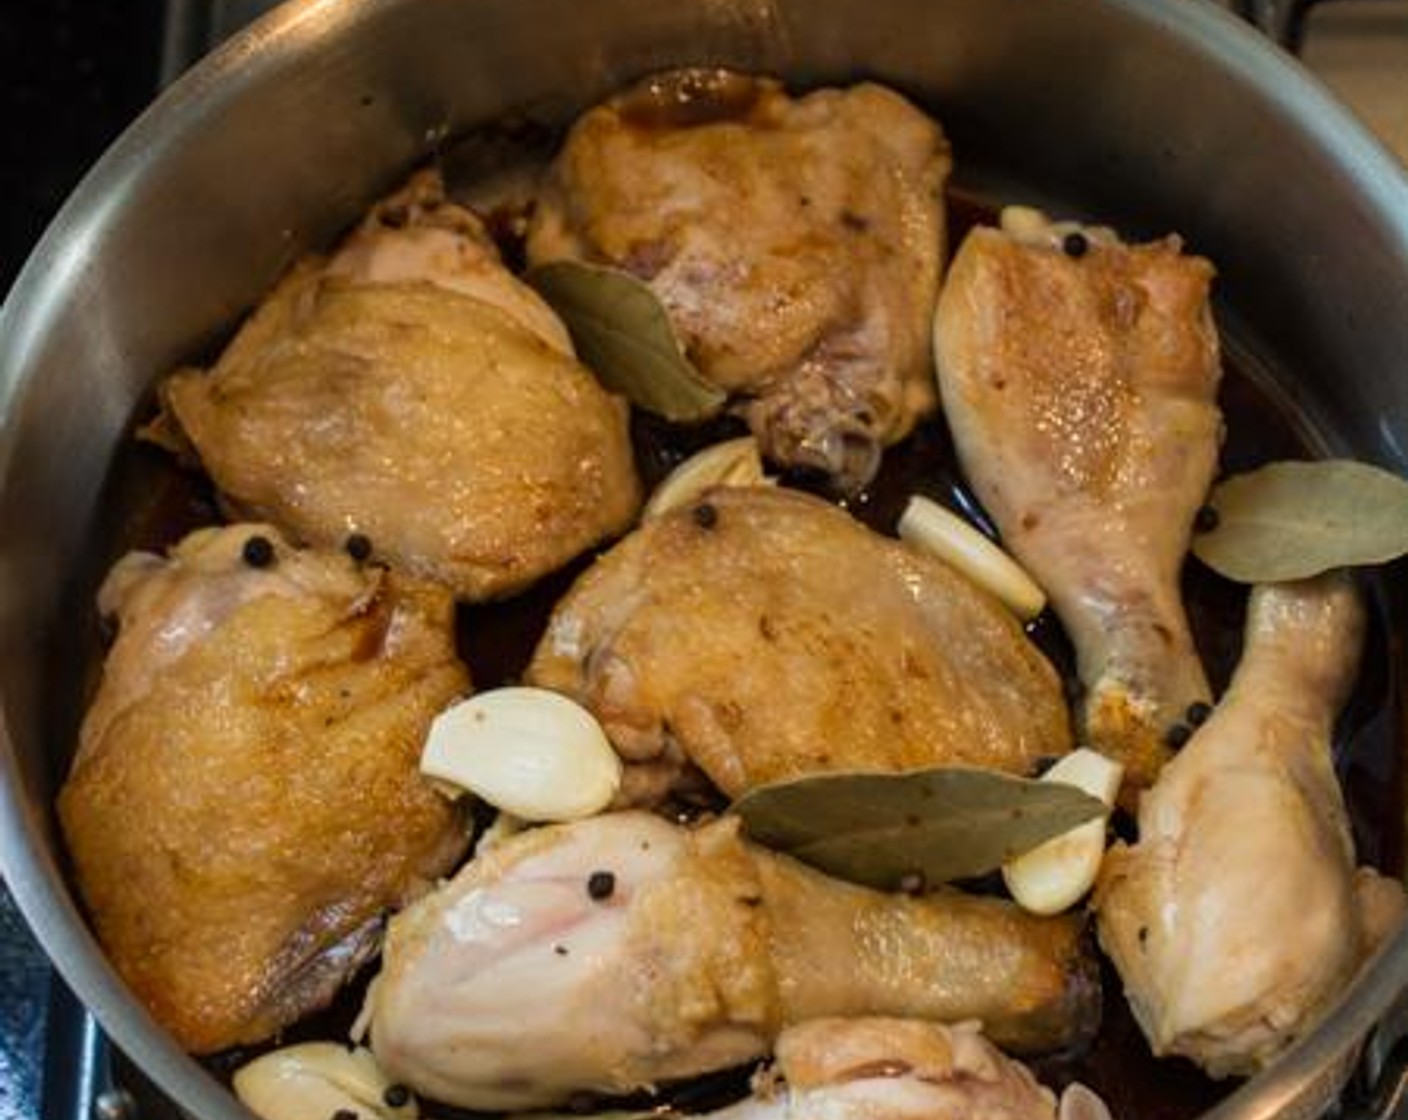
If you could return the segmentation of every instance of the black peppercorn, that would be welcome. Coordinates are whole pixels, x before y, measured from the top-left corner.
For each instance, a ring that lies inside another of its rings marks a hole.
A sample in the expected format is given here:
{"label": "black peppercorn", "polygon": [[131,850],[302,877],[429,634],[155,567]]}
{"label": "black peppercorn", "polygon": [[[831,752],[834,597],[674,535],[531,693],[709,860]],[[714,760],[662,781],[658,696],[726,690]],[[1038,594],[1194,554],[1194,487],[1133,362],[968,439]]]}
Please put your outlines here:
{"label": "black peppercorn", "polygon": [[702,528],[707,529],[713,529],[718,521],[718,512],[716,507],[706,502],[701,502],[693,508],[693,518],[696,524]]}
{"label": "black peppercorn", "polygon": [[245,563],[254,568],[265,568],[272,564],[275,558],[274,546],[269,539],[261,535],[254,535],[245,540],[242,551],[242,557]]}
{"label": "black peppercorn", "polygon": [[1079,259],[1085,256],[1089,250],[1089,241],[1085,235],[1077,231],[1067,234],[1062,240],[1061,246],[1064,253],[1074,259]]}
{"label": "black peppercorn", "polygon": [[337,1109],[331,1115],[330,1120],[358,1120],[357,1112],[349,1109]]}
{"label": "black peppercorn", "polygon": [[411,1099],[410,1089],[401,1084],[393,1084],[386,1087],[383,1093],[383,1101],[389,1107],[395,1109],[404,1107]]}
{"label": "black peppercorn", "polygon": [[1194,521],[1194,531],[1198,533],[1207,533],[1216,529],[1220,522],[1220,517],[1216,509],[1209,505],[1204,505],[1198,509]]}
{"label": "black peppercorn", "polygon": [[607,899],[614,893],[615,885],[615,875],[608,871],[595,871],[589,877],[587,883],[587,892],[593,900],[601,901]]}
{"label": "black peppercorn", "polygon": [[1185,745],[1192,736],[1192,730],[1186,723],[1174,723],[1165,734],[1165,741],[1170,748],[1177,749]]}
{"label": "black peppercorn", "polygon": [[1206,702],[1198,701],[1189,705],[1185,714],[1186,722],[1195,729],[1207,721],[1212,712],[1212,706]]}
{"label": "black peppercorn", "polygon": [[351,558],[358,562],[362,562],[370,558],[373,552],[372,543],[369,537],[361,533],[353,533],[346,538],[345,549]]}

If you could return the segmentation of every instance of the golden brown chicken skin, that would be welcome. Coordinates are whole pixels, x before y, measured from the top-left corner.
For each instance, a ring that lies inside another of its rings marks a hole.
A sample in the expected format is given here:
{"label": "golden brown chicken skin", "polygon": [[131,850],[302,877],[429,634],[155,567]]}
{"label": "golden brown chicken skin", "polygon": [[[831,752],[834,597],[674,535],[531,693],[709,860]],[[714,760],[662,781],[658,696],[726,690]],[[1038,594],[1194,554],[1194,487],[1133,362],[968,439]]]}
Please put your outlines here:
{"label": "golden brown chicken skin", "polygon": [[369,536],[379,557],[412,574],[447,584],[460,599],[477,600],[510,594],[628,526],[641,499],[627,428],[627,405],[606,392],[573,357],[563,327],[534,293],[508,273],[475,216],[444,200],[436,179],[423,177],[379,207],[331,260],[304,260],[276,287],[209,371],[183,370],[164,382],[158,437],[193,451],[218,486],[227,508],[242,516],[272,521],[299,541],[336,548],[353,532]]}
{"label": "golden brown chicken skin", "polygon": [[900,771],[954,762],[1027,773],[1039,759],[1071,749],[1067,712],[1056,673],[1001,604],[942,562],[869,530],[840,508],[794,490],[758,487],[713,489],[695,504],[650,519],[581,577],[556,610],[526,675],[530,683],[564,692],[593,710],[628,766],[623,802],[649,805],[686,776],[690,763],[730,797],[760,784],[817,772],[844,770]]}
{"label": "golden brown chicken skin", "polygon": [[1124,762],[1128,795],[1150,784],[1169,755],[1165,740],[1193,706],[1211,698],[1181,599],[1179,576],[1195,518],[1216,469],[1223,420],[1215,400],[1221,374],[1218,341],[1210,309],[1211,264],[1182,252],[1177,237],[1141,246],[1122,243],[1109,231],[1048,222],[1034,211],[1004,211],[1004,229],[977,228],[966,238],[953,262],[937,309],[936,344],[942,397],[962,466],[1007,544],[1044,588],[1075,646],[1083,685],[1082,734],[1093,747]]}
{"label": "golden brown chicken skin", "polygon": [[950,167],[948,145],[938,126],[899,95],[875,84],[817,91],[793,100],[773,81],[728,72],[687,70],[656,76],[589,111],[575,124],[550,173],[528,236],[531,262],[570,258],[618,266],[646,281],[663,303],[689,356],[707,379],[731,393],[772,460],[827,471],[849,490],[870,480],[883,448],[902,439],[934,404],[929,332],[945,244],[941,191]]}
{"label": "golden brown chicken skin", "polygon": [[813,1019],[783,1030],[776,1043],[774,1064],[766,1075],[755,1078],[753,1093],[744,1101],[708,1115],[708,1120],[801,1120],[818,1116],[831,1120],[1057,1120],[1056,1098],[1022,1064],[1000,1053],[971,1021],[950,1026],[916,1019],[870,1017]]}
{"label": "golden brown chicken skin", "polygon": [[343,553],[297,552],[268,527],[243,525],[194,533],[165,558],[135,553],[118,564],[103,589],[103,604],[120,625],[57,807],[82,896],[108,957],[138,997],[185,1048],[200,1054],[263,1039],[325,1002],[378,946],[384,914],[418,895],[453,866],[465,848],[466,833],[458,812],[421,778],[416,764],[430,719],[469,688],[468,675],[453,651],[451,597],[443,589],[355,563]]}

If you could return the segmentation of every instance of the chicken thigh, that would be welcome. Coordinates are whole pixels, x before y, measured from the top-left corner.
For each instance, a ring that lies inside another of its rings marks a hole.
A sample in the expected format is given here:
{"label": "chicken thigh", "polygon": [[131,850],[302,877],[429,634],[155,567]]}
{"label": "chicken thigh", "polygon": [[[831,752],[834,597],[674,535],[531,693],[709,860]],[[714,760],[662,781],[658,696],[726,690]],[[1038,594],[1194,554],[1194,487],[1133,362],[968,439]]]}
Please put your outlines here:
{"label": "chicken thigh", "polygon": [[104,586],[100,604],[120,625],[57,807],[80,890],[109,960],[151,1011],[189,1051],[208,1052],[261,1040],[323,1003],[378,946],[384,912],[412,899],[453,866],[464,850],[467,834],[457,812],[421,778],[416,763],[433,715],[466,691],[469,677],[455,655],[449,593],[334,554],[296,551],[268,527],[243,525],[196,532],[165,558],[135,553],[119,563]]}
{"label": "chicken thigh", "polygon": [[229,510],[274,521],[300,540],[335,548],[354,532],[369,537],[378,556],[416,575],[441,581],[462,598],[476,600],[513,593],[630,523],[641,495],[627,431],[627,407],[573,359],[564,328],[531,290],[507,273],[476,217],[444,199],[438,177],[427,173],[377,208],[330,261],[305,260],[280,282],[209,371],[179,371],[160,387],[163,415],[151,431],[161,442],[194,452],[215,481]]}
{"label": "chicken thigh", "polygon": [[1017,1120],[1057,1120],[1054,1094],[1041,1086],[1024,1066],[1000,1053],[971,1022],[949,1027],[911,1019],[819,1019],[785,1029],[777,1040],[775,1065],[748,1100],[708,1115],[710,1120]]}
{"label": "chicken thigh", "polygon": [[501,1110],[552,1105],[581,1090],[621,1093],[746,1062],[766,1053],[782,1027],[801,1020],[834,1015],[898,1015],[943,1021],[980,1019],[995,1040],[1022,1049],[1056,1048],[1087,1038],[1099,1013],[1098,979],[1075,918],[1035,918],[1004,902],[945,893],[921,899],[886,895],[841,883],[741,841],[732,818],[690,832],[643,812],[627,812],[522,833],[472,861],[444,888],[393,919],[368,1006],[372,1048],[387,1074],[435,1099],[467,1108]]}
{"label": "chicken thigh", "polygon": [[628,767],[622,803],[650,804],[688,776],[690,762],[731,798],[761,783],[830,770],[900,771],[953,762],[1027,773],[1040,757],[1064,754],[1072,745],[1058,676],[1006,608],[939,560],[872,532],[844,511],[798,491],[768,487],[709,490],[701,501],[648,520],[586,573],[558,606],[527,673],[528,682],[565,693],[593,710]]}
{"label": "chicken thigh", "polygon": [[1003,230],[975,228],[957,254],[940,299],[935,333],[941,395],[963,467],[1008,545],[1044,587],[1076,647],[1084,688],[1083,733],[1091,746],[1124,762],[1129,791],[1148,786],[1169,754],[1164,740],[1193,704],[1211,699],[1180,598],[1179,575],[1195,517],[1215,471],[1223,421],[1214,400],[1220,377],[1219,348],[1207,298],[1213,269],[1205,260],[1182,254],[1177,238],[1140,246],[1123,245],[1108,231],[1049,224],[1033,211],[1006,210]]}
{"label": "chicken thigh", "polygon": [[1254,1073],[1308,1031],[1346,988],[1359,965],[1400,917],[1404,902],[1400,886],[1366,869],[1355,870],[1351,837],[1331,755],[1332,722],[1353,681],[1361,643],[1362,610],[1349,577],[1334,574],[1300,584],[1257,587],[1251,595],[1244,658],[1221,705],[1140,801],[1138,845],[1112,849],[1104,864],[1096,897],[1100,938],[1123,978],[1133,1009],[1156,1054],[1184,1054],[1215,1076]]}
{"label": "chicken thigh", "polygon": [[767,455],[777,463],[826,470],[846,489],[857,489],[874,475],[882,448],[901,440],[934,404],[929,333],[944,247],[942,189],[950,167],[948,145],[938,126],[897,94],[874,84],[817,91],[793,101],[776,82],[723,71],[684,70],[657,76],[589,111],[574,126],[551,171],[530,228],[527,251],[533,264],[568,257],[620,267],[648,283],[665,307],[686,352],[704,377],[734,396]]}

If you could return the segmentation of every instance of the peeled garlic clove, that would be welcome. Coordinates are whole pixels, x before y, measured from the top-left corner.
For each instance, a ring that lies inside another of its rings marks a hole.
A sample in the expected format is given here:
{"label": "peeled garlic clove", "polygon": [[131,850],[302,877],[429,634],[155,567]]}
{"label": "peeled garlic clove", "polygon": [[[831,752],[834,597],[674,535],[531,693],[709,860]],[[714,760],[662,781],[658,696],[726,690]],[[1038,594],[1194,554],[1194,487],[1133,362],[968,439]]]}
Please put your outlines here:
{"label": "peeled garlic clove", "polygon": [[709,488],[722,485],[740,487],[767,483],[757,442],[751,435],[713,445],[693,455],[678,466],[658,485],[646,504],[642,516],[644,520],[688,504]]}
{"label": "peeled garlic clove", "polygon": [[[416,1120],[419,1111],[414,1096],[402,1088],[387,1094],[394,1086],[367,1049],[350,1050],[335,1043],[317,1042],[295,1045],[266,1054],[241,1067],[233,1076],[233,1088],[241,1101],[264,1120],[324,1120],[344,1110],[360,1120]],[[388,1101],[388,1094],[394,1100],[404,1095],[404,1102],[397,1106]]]}
{"label": "peeled garlic clove", "polygon": [[1079,1082],[1072,1082],[1062,1092],[1058,1105],[1057,1120],[1113,1120],[1107,1104],[1093,1091]]}
{"label": "peeled garlic clove", "polygon": [[[1087,822],[1007,862],[1003,868],[1004,879],[1013,898],[1026,910],[1041,915],[1056,914],[1072,906],[1090,890],[1097,876],[1105,850],[1107,816]],[[1040,780],[1069,784],[1098,798],[1108,806],[1113,805],[1123,776],[1123,765],[1091,750],[1082,747],[1060,759]]]}
{"label": "peeled garlic clove", "polygon": [[622,765],[594,715],[565,696],[543,689],[511,686],[479,694],[446,710],[433,721],[419,765],[424,775],[472,792],[500,810],[526,821],[568,821],[598,813],[610,804],[621,784]]}
{"label": "peeled garlic clove", "polygon": [[486,854],[501,846],[513,837],[525,830],[528,826],[524,820],[506,812],[499,812],[475,842],[473,853],[475,857]]}
{"label": "peeled garlic clove", "polygon": [[1046,603],[1043,591],[1020,566],[996,545],[961,518],[929,499],[916,495],[911,497],[899,522],[898,533],[902,540],[945,561],[975,583],[992,593],[1022,619],[1029,620],[1040,614]]}

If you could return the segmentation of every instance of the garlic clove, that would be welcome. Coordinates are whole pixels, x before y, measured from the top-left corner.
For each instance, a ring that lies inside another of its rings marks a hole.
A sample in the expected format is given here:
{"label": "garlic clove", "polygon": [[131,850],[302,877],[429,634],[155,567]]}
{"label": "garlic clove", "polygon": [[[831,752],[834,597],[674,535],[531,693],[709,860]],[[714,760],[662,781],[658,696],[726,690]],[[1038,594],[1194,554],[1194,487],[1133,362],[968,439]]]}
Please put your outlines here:
{"label": "garlic clove", "polygon": [[525,687],[508,687],[481,693],[446,709],[433,722],[421,757],[420,770],[429,777],[475,794],[498,809],[526,821],[567,821],[589,816],[607,808],[619,789],[622,773],[620,761],[594,715],[568,698],[547,690]]}
{"label": "garlic clove", "polygon": [[475,842],[473,854],[476,858],[494,850],[528,828],[527,822],[509,813],[500,811]]}
{"label": "garlic clove", "polygon": [[1101,1097],[1080,1082],[1072,1082],[1063,1091],[1059,1100],[1057,1115],[1057,1120],[1113,1120],[1107,1105]]}
{"label": "garlic clove", "polygon": [[713,486],[743,487],[768,484],[757,442],[751,435],[713,445],[695,454],[676,467],[655,489],[642,512],[642,521],[688,504]]}
{"label": "garlic clove", "polygon": [[[417,1120],[419,1112],[415,1097],[402,1088],[390,1093],[394,1086],[367,1048],[350,1049],[327,1041],[293,1045],[264,1055],[242,1066],[233,1076],[233,1087],[240,1100],[263,1120],[323,1120],[345,1111],[360,1120]],[[387,1100],[396,1098],[404,1094],[404,1102],[395,1106]]]}
{"label": "garlic clove", "polygon": [[911,497],[899,521],[898,532],[902,540],[945,561],[975,583],[992,593],[1022,619],[1029,620],[1040,614],[1046,601],[1043,591],[1020,566],[1000,548],[961,518],[929,499],[916,495]]}
{"label": "garlic clove", "polygon": [[[1080,900],[1094,884],[1105,852],[1107,814],[1078,826],[1007,862],[1003,868],[1003,877],[1012,896],[1025,910],[1047,916],[1064,911]],[[1123,765],[1092,750],[1081,748],[1063,757],[1040,780],[1074,785],[1112,807],[1123,776]]]}

